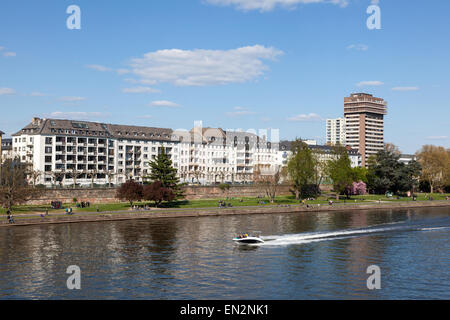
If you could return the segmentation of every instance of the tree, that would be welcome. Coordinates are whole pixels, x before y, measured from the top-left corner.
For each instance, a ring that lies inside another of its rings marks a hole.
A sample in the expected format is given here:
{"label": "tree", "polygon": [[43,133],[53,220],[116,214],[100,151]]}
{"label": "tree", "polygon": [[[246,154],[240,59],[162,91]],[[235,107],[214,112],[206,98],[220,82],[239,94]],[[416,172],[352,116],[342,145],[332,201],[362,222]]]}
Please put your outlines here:
{"label": "tree", "polygon": [[108,170],[107,172],[106,170],[106,175],[108,179],[108,185],[111,189],[112,178],[117,174],[114,170]]}
{"label": "tree", "polygon": [[145,185],[143,189],[143,199],[150,201],[155,201],[156,208],[159,204],[164,201],[173,201],[176,197],[174,193],[171,188],[166,188],[163,186],[161,181],[156,181],[149,185]]}
{"label": "tree", "polygon": [[93,170],[88,170],[86,174],[88,175],[86,176],[91,178],[91,188],[94,188],[94,182],[97,175],[99,173],[97,169],[91,169]]}
{"label": "tree", "polygon": [[396,147],[390,144],[387,144],[384,150],[379,151],[375,156],[369,158],[368,165],[368,171],[367,175],[368,185],[371,191],[378,194],[384,194],[388,191],[398,194],[399,193],[413,190],[417,183],[417,178],[420,174],[421,169],[417,162],[413,161],[407,165],[399,161],[400,157],[400,153]]}
{"label": "tree", "polygon": [[443,189],[445,186],[450,184],[450,149],[446,149],[443,147],[430,145],[426,145],[417,153],[418,161],[422,168],[421,180],[427,181],[430,187],[431,193],[433,193],[435,189]]}
{"label": "tree", "polygon": [[160,181],[163,187],[171,189],[177,198],[183,196],[183,193],[179,179],[177,175],[177,169],[173,167],[172,162],[169,155],[165,153],[165,149],[162,147],[162,152],[158,155],[154,161],[150,161],[151,173],[146,179],[148,179],[153,182]]}
{"label": "tree", "polygon": [[280,167],[278,166],[273,170],[268,170],[262,171],[261,168],[257,167],[254,173],[254,178],[255,184],[261,188],[265,194],[270,200],[271,203],[274,203],[280,184],[282,176]]}
{"label": "tree", "polygon": [[33,188],[37,187],[36,186],[36,181],[42,176],[43,172],[39,170],[34,170],[31,168],[30,168],[27,173],[33,183]]}
{"label": "tree", "polygon": [[218,186],[220,190],[224,193],[228,192],[230,188],[230,185],[226,183],[222,183]]}
{"label": "tree", "polygon": [[134,201],[140,201],[143,197],[143,186],[135,181],[130,179],[124,183],[117,189],[116,194],[116,198],[120,199],[121,200],[125,200],[130,202],[130,206],[132,206]]}
{"label": "tree", "polygon": [[347,152],[346,148],[340,145],[338,145],[333,147],[332,153],[334,157],[328,161],[327,168],[327,172],[333,183],[333,188],[336,193],[336,199],[339,200],[339,195],[343,193],[348,197],[349,193],[348,194],[349,189],[354,181],[353,176],[353,171],[351,167],[351,162]]}
{"label": "tree", "polygon": [[311,186],[315,186],[315,194],[317,191],[317,170],[318,162],[307,145],[307,144],[296,138],[296,141],[292,142],[291,147],[293,154],[289,160],[287,166],[288,177],[293,186],[293,191],[298,201],[300,197],[305,197],[311,194]]}
{"label": "tree", "polygon": [[12,206],[23,203],[39,195],[41,191],[38,189],[30,187],[27,181],[27,165],[20,162],[19,158],[14,159],[6,159],[0,166],[0,203],[11,211]]}
{"label": "tree", "polygon": [[73,166],[73,168],[71,170],[71,174],[73,181],[73,188],[74,190],[77,186],[78,181],[78,177],[80,177],[84,174],[83,173],[78,171],[76,167],[77,166]]}
{"label": "tree", "polygon": [[355,167],[353,168],[352,169],[352,177],[354,182],[364,182],[366,185],[368,181],[367,176],[368,172],[367,168],[363,167]]}
{"label": "tree", "polygon": [[352,195],[365,195],[367,192],[366,188],[366,184],[362,181],[358,182],[353,182],[350,189],[349,193]]}
{"label": "tree", "polygon": [[62,183],[62,182],[66,174],[64,170],[58,170],[50,172],[51,177],[52,175],[53,184],[54,188],[56,188],[56,184],[58,181],[61,187]]}

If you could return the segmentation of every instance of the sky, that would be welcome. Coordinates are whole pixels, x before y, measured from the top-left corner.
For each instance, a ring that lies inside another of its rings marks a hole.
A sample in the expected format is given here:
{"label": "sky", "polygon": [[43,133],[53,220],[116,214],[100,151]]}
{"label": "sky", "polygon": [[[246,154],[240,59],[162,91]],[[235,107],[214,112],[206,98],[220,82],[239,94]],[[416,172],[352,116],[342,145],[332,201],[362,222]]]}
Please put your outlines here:
{"label": "sky", "polygon": [[[403,153],[414,153],[427,143],[450,147],[450,45],[449,0],[153,0],[113,1],[97,0],[45,1],[1,0],[0,7],[0,129],[8,136],[24,127],[35,117],[85,120],[118,124],[140,125],[178,129],[191,129],[196,121],[202,121],[204,127],[250,130],[278,129],[281,139],[307,138],[325,142],[325,119],[343,116],[343,98],[355,92],[367,92],[388,101],[388,113],[385,119],[385,142],[395,143]],[[367,22],[374,11],[366,11],[370,5],[378,5],[381,29],[368,29]],[[74,4],[80,9],[79,19],[72,19],[75,12],[67,9]],[[80,20],[79,29],[68,28],[68,19],[70,26]]]}

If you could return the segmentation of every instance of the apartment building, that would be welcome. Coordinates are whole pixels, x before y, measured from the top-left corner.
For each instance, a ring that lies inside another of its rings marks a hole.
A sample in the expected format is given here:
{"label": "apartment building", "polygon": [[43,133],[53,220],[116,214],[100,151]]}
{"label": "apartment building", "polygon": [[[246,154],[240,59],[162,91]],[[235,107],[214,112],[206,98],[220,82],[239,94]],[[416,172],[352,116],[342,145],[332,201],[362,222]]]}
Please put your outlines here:
{"label": "apartment building", "polygon": [[58,184],[62,185],[75,184],[119,184],[131,178],[141,181],[148,171],[148,160],[153,159],[164,148],[172,157],[175,167],[179,166],[177,160],[171,153],[176,153],[178,141],[172,137],[172,129],[104,124],[92,122],[67,120],[34,118],[31,123],[12,136],[13,155],[20,157],[21,161],[31,164],[34,171],[41,173],[36,184]]}
{"label": "apartment building", "polygon": [[[308,145],[309,148],[320,162],[326,162],[333,159],[335,157],[333,154],[333,147],[328,145]],[[291,147],[292,141],[281,141],[280,144],[281,165],[287,165],[288,160],[292,155]],[[347,146],[346,148],[351,164],[352,168],[356,167],[360,167],[362,163],[362,157],[360,153],[356,149],[352,149]]]}
{"label": "apartment building", "polygon": [[0,145],[0,149],[1,159],[0,161],[5,161],[3,160],[8,159],[12,158],[12,139],[8,138],[0,138],[1,142]]}
{"label": "apartment building", "polygon": [[326,122],[326,144],[329,145],[335,145],[337,144],[346,145],[346,131],[345,118],[338,118],[334,119],[327,119]]}
{"label": "apartment building", "polygon": [[364,93],[353,93],[348,97],[344,97],[344,109],[346,137],[346,145],[353,149],[357,149],[362,156],[362,166],[366,166],[368,158],[384,148],[384,117],[387,113],[387,102],[370,94]]}
{"label": "apartment building", "polygon": [[12,151],[15,156],[19,156],[21,161],[29,163],[38,174],[37,184],[51,185],[56,184],[63,185],[120,184],[131,178],[142,182],[150,172],[149,162],[164,150],[169,154],[182,182],[209,184],[221,182],[242,182],[251,181],[255,166],[272,167],[278,154],[278,145],[274,146],[265,138],[252,133],[236,131],[225,131],[220,128],[209,128],[195,127],[189,131],[176,131],[172,129],[108,124],[84,121],[33,118],[32,122],[12,136]]}

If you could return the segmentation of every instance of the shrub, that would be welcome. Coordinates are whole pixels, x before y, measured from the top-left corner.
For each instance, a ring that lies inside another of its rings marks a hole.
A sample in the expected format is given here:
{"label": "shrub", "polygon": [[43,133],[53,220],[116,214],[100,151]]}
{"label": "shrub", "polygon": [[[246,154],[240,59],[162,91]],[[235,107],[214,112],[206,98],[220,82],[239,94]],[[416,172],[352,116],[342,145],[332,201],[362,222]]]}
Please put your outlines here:
{"label": "shrub", "polygon": [[176,197],[176,196],[172,189],[164,187],[161,181],[156,181],[151,184],[143,186],[143,199],[150,201],[154,201],[157,207],[161,202],[166,201],[173,201]]}
{"label": "shrub", "polygon": [[143,197],[143,186],[133,180],[128,180],[127,182],[123,183],[117,191],[116,194],[116,198],[123,200],[129,201],[131,206],[132,206],[134,201],[140,201]]}

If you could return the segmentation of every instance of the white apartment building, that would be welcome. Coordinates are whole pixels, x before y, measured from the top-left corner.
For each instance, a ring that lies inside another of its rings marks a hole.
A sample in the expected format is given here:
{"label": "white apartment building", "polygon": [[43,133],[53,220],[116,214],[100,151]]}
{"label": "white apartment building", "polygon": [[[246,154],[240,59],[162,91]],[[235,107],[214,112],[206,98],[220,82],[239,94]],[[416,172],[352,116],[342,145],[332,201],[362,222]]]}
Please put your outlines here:
{"label": "white apartment building", "polygon": [[[331,160],[334,156],[332,152],[332,147],[327,145],[323,146],[324,145],[308,145],[309,148],[317,158],[321,162],[325,162]],[[280,165],[287,165],[288,160],[292,156],[291,145],[292,141],[280,141],[280,161],[281,159]],[[358,150],[347,147],[348,156],[351,162],[351,168],[357,167],[361,167],[362,159],[361,153],[359,154]]]}
{"label": "white apartment building", "polygon": [[1,157],[0,158],[0,162],[5,160],[8,159],[12,158],[12,139],[8,138],[0,138],[1,141],[0,146]]}
{"label": "white apartment building", "polygon": [[182,182],[209,184],[223,182],[251,182],[255,166],[268,168],[274,166],[279,153],[278,144],[274,145],[253,133],[229,131],[225,131],[219,128],[195,128],[190,131],[175,131],[171,129],[108,124],[84,121],[33,118],[32,122],[12,136],[12,153],[23,161],[29,163],[37,174],[36,184],[51,185],[61,185],[120,184],[131,178],[142,182],[150,172],[149,162],[164,150],[169,154]]}
{"label": "white apartment building", "polygon": [[326,122],[326,144],[329,145],[333,145],[340,144],[344,146],[346,145],[346,125],[345,118],[337,118],[335,119],[327,119]]}

